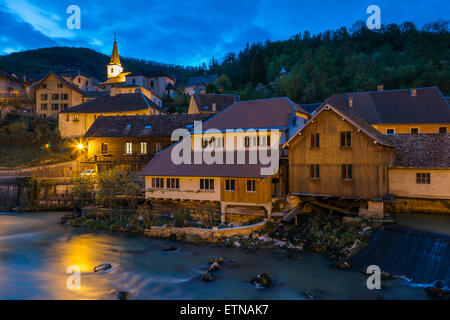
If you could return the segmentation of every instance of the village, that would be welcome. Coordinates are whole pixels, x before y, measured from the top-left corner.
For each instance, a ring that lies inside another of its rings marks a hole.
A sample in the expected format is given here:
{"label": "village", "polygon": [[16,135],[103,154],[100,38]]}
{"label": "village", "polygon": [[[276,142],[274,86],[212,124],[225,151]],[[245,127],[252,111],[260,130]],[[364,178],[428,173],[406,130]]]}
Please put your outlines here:
{"label": "village", "polygon": [[[0,71],[1,118],[13,113],[55,123],[60,138],[71,150],[71,157],[45,164],[15,168],[0,165],[0,206],[6,211],[66,211],[60,221],[77,227],[137,233],[142,236],[192,242],[213,242],[232,247],[276,247],[299,253],[305,248],[326,254],[338,269],[347,269],[347,258],[368,241],[366,231],[395,223],[394,215],[399,213],[450,214],[450,97],[445,97],[438,87],[385,89],[381,83],[372,91],[334,93],[325,100],[310,104],[298,104],[286,96],[243,101],[237,93],[207,93],[207,88],[220,76],[212,73],[180,80],[161,72],[150,74],[131,74],[121,62],[117,42],[115,38],[105,81],[101,82],[78,71],[57,72],[49,71],[42,79],[32,82]],[[178,94],[189,95],[189,109],[172,114],[164,107],[163,96],[174,97]],[[220,269],[221,259],[217,258],[202,276],[204,281],[213,281],[212,271]],[[194,159],[200,154],[215,159],[209,163],[174,161],[174,157]],[[271,162],[251,161],[251,154],[265,152]],[[321,226],[314,235],[303,235],[315,222]],[[17,111],[13,103],[27,104],[33,95],[36,102]],[[278,76],[281,80],[289,74],[283,67]],[[264,273],[253,280],[264,284]],[[166,246],[165,251],[177,251],[177,246]],[[234,151],[243,156],[238,160]],[[318,233],[329,228],[329,233]]]}

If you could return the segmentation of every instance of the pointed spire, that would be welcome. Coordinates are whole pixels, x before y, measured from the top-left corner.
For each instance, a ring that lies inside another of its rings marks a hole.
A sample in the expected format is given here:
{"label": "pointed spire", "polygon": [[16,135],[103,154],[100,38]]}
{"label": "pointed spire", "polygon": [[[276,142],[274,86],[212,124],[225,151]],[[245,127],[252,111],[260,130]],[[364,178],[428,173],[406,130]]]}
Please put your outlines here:
{"label": "pointed spire", "polygon": [[117,44],[116,39],[116,33],[114,33],[114,40],[113,49],[110,62],[110,65],[117,65],[121,66],[121,64],[119,56]]}

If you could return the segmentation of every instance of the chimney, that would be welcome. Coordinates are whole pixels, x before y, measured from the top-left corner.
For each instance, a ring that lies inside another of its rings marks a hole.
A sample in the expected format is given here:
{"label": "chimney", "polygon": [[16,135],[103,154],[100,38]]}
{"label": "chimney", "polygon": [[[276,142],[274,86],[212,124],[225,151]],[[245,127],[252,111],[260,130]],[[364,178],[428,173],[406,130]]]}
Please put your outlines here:
{"label": "chimney", "polygon": [[215,113],[216,109],[216,103],[212,103],[212,111],[214,111]]}
{"label": "chimney", "polygon": [[349,97],[349,107],[353,107],[353,97]]}
{"label": "chimney", "polygon": [[381,84],[380,85],[379,84],[377,88],[378,90],[379,91],[383,91],[384,90],[384,86],[385,85]]}
{"label": "chimney", "polygon": [[417,93],[416,88],[411,88],[410,93],[411,91],[411,96],[417,96]]}

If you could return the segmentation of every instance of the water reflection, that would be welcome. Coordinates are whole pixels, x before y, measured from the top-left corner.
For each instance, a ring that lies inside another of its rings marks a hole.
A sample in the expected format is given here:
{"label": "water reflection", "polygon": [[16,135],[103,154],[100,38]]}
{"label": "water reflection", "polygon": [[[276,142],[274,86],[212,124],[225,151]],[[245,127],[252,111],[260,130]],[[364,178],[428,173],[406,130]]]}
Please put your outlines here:
{"label": "water reflection", "polygon": [[[119,233],[97,232],[58,224],[59,213],[31,213],[26,214],[0,215],[0,299],[117,299],[118,291],[129,291],[131,299],[306,299],[304,291],[315,292],[319,299],[374,299],[379,298],[422,299],[426,298],[422,288],[411,288],[406,281],[393,281],[386,284],[383,290],[369,291],[365,284],[366,278],[358,272],[344,272],[328,268],[329,262],[319,255],[302,254],[299,259],[290,259],[284,251],[259,250],[252,252],[237,249],[174,243],[170,244],[180,247],[180,252],[169,252],[161,250],[168,241],[142,238]],[[198,278],[213,256],[222,256],[236,262],[225,265],[216,275],[216,280],[210,283],[203,282]],[[257,272],[268,272],[279,285],[267,290],[257,290],[248,282]],[[78,265],[81,270],[81,290],[69,290],[66,286],[68,275],[66,271],[69,265]],[[94,266],[108,262],[114,267],[106,272],[93,273]]]}

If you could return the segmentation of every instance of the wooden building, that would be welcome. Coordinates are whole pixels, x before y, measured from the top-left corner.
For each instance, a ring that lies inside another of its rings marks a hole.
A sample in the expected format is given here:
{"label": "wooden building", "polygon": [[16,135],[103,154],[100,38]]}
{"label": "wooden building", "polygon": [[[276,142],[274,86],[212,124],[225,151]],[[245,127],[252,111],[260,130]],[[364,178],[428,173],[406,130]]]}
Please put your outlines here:
{"label": "wooden building", "polygon": [[87,145],[87,150],[80,162],[87,168],[95,168],[100,172],[115,168],[121,171],[131,171],[136,172],[141,170],[143,166],[149,162],[152,157],[162,150],[174,143],[171,139],[172,132],[177,129],[192,125],[194,121],[202,121],[209,116],[201,115],[171,114],[169,115],[133,116],[101,116],[96,119],[85,135],[85,145]]}

